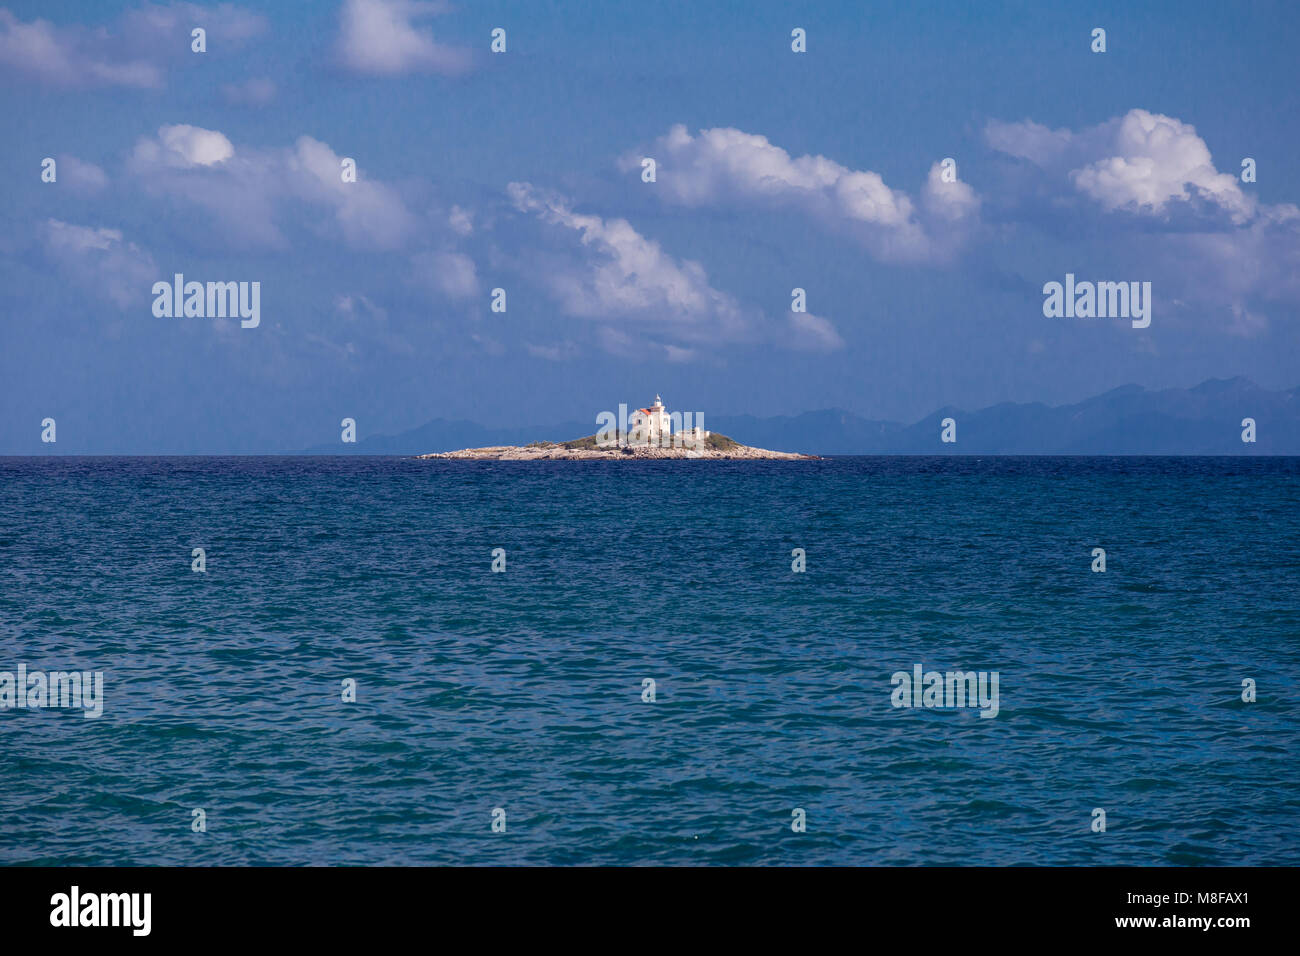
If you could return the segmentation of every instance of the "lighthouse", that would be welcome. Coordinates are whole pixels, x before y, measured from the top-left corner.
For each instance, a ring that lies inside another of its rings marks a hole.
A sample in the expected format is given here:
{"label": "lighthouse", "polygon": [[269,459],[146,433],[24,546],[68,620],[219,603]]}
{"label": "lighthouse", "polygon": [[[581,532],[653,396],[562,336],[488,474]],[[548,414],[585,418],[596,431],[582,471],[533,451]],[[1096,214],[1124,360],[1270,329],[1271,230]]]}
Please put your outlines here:
{"label": "lighthouse", "polygon": [[671,421],[661,398],[657,393],[653,405],[633,411],[629,417],[629,439],[631,444],[647,444],[659,446],[667,445],[672,434]]}

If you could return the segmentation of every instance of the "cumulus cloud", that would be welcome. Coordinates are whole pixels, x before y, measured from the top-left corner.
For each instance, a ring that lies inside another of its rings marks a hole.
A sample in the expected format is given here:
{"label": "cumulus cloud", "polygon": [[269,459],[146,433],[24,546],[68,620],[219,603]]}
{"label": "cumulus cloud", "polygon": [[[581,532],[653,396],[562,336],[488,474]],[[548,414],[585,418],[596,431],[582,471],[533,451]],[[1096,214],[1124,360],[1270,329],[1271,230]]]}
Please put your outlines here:
{"label": "cumulus cloud", "polygon": [[226,161],[234,155],[233,146],[228,138],[220,132],[183,124],[161,126],[155,139],[142,139],[136,143],[133,158],[137,165],[143,167],[160,164],[174,168],[186,168],[198,166],[210,166]]}
{"label": "cumulus cloud", "polygon": [[[777,332],[758,310],[744,307],[731,296],[714,288],[700,263],[676,258],[665,252],[659,243],[638,233],[627,220],[575,213],[567,199],[525,183],[511,183],[507,191],[516,209],[532,215],[570,242],[570,255],[547,262],[542,270],[547,287],[566,314],[600,322],[596,340],[608,351],[620,354],[655,354],[680,362],[694,357],[696,345],[775,338]],[[832,348],[842,344],[828,320],[802,315],[778,336],[789,344],[796,339],[799,347]]]}
{"label": "cumulus cloud", "polygon": [[958,179],[945,182],[944,169],[941,163],[936,162],[932,165],[922,192],[922,204],[935,220],[954,224],[971,220],[979,213],[980,201],[973,188]]}
{"label": "cumulus cloud", "polygon": [[285,205],[295,202],[326,211],[331,218],[316,224],[317,230],[357,248],[394,249],[414,235],[419,224],[393,187],[358,176],[357,182],[343,183],[341,175],[341,157],[326,144],[303,135],[289,148],[236,148],[224,134],[190,125],[162,126],[155,136],[140,139],[127,165],[148,192],[208,210],[232,241],[241,244],[280,246],[286,245],[280,223]]}
{"label": "cumulus cloud", "polygon": [[1126,207],[1162,212],[1168,202],[1188,201],[1196,192],[1229,212],[1235,222],[1241,223],[1250,217],[1256,203],[1240,189],[1235,175],[1217,172],[1208,147],[1191,126],[1173,118],[1136,109],[1129,112],[1119,123],[1114,136],[1114,154],[1095,161],[1070,174],[1077,188],[1100,202],[1107,209]]}
{"label": "cumulus cloud", "polygon": [[697,262],[678,260],[667,254],[658,243],[639,234],[625,219],[605,220],[597,216],[574,213],[563,198],[537,190],[529,183],[511,183],[507,191],[516,208],[574,236],[583,254],[576,267],[555,271],[546,277],[550,288],[567,314],[592,319],[629,318],[672,327],[685,337],[727,339],[741,336],[749,324],[735,299],[711,287],[703,267]]}
{"label": "cumulus cloud", "polygon": [[1048,128],[1028,120],[1018,123],[990,122],[985,129],[985,140],[997,151],[1029,162],[1043,171],[1046,194],[1054,204],[1072,199],[1090,204],[1105,214],[1126,213],[1141,221],[1141,232],[1133,240],[1157,287],[1222,319],[1221,328],[1234,335],[1254,336],[1268,329],[1268,318],[1262,303],[1282,303],[1290,311],[1300,300],[1300,209],[1291,204],[1265,205],[1243,189],[1237,175],[1216,169],[1208,146],[1191,125],[1176,118],[1134,108],[1123,115],[1080,131]]}
{"label": "cumulus cloud", "polygon": [[40,18],[25,23],[9,11],[0,8],[0,68],[46,86],[62,88],[118,87],[156,89],[164,86],[168,68],[182,61],[190,52],[190,29],[199,25],[207,31],[209,49],[214,53],[238,46],[266,30],[266,18],[226,3],[206,8],[189,2],[164,5],[147,4],[123,14],[110,28],[91,28],[76,25],[59,26]]}
{"label": "cumulus cloud", "polygon": [[928,189],[926,209],[919,209],[906,193],[890,188],[877,172],[851,169],[821,155],[793,156],[763,136],[732,128],[705,129],[693,136],[679,123],[643,151],[623,155],[619,165],[625,170],[640,169],[642,156],[656,159],[656,194],[666,201],[687,207],[724,206],[781,208],[803,213],[822,223],[849,231],[882,259],[917,260],[944,256],[951,251],[952,233],[946,230],[940,236],[927,231],[923,213],[935,210],[947,223],[972,216],[978,206],[973,190],[961,183],[941,184],[956,189]]}
{"label": "cumulus cloud", "polygon": [[1235,175],[1216,170],[1208,146],[1192,126],[1175,118],[1135,108],[1123,116],[1077,133],[1065,129],[1051,130],[1032,122],[987,124],[985,139],[997,151],[1026,160],[1068,179],[1076,191],[1098,202],[1106,211],[1127,210],[1143,215],[1165,215],[1176,205],[1200,201],[1227,214],[1235,224],[1243,224],[1253,216],[1257,202],[1243,192]]}
{"label": "cumulus cloud", "polygon": [[413,0],[347,0],[341,10],[338,49],[340,61],[345,68],[360,74],[380,76],[413,73],[459,74],[468,70],[471,64],[469,50],[436,42],[430,29],[418,27],[413,21],[446,12],[446,4]]}
{"label": "cumulus cloud", "polygon": [[132,304],[148,303],[151,284],[159,278],[157,267],[149,254],[124,238],[120,230],[72,224],[51,218],[42,223],[37,230],[38,240],[47,259],[69,278],[88,290],[124,308]]}

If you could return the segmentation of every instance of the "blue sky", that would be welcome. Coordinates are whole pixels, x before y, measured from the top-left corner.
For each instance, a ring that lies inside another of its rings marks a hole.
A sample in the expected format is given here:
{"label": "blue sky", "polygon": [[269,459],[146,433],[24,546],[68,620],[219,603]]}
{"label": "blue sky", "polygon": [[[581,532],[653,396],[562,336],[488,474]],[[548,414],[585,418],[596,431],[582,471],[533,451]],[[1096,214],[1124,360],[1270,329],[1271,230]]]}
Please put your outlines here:
{"label": "blue sky", "polygon": [[[976,408],[1003,401],[1071,402],[1131,381],[1155,389],[1244,374],[1268,388],[1295,387],[1300,290],[1300,154],[1296,42],[1300,8],[1288,3],[1059,4],[536,3],[7,3],[0,0],[0,236],[0,454],[41,453],[40,420],[57,419],[59,452],[134,453],[289,451],[337,440],[342,417],[356,418],[360,435],[398,432],[439,416],[495,424],[575,421],[662,393],[670,407],[720,414],[778,415],[836,406],[870,417],[912,421],[942,406]],[[1043,317],[1043,285],[1070,272],[1086,280],[1152,282],[1152,323]],[[225,319],[155,317],[151,287],[179,272],[192,280],[261,282],[261,324],[252,330]],[[207,29],[207,53],[190,52],[191,27]],[[340,182],[341,158],[357,160],[358,182]],[[807,290],[807,314],[790,312],[792,288]],[[58,182],[40,181],[44,157],[58,160]],[[657,182],[641,182],[643,156],[656,157]],[[807,30],[807,53],[791,52],[792,28]],[[506,29],[507,52],[489,52],[494,27]],[[506,289],[507,312],[490,311],[491,289]],[[1107,52],[1090,51],[1092,28],[1106,29]],[[957,182],[944,182],[936,163],[955,158]],[[1256,160],[1257,182],[1240,181],[1242,158]]]}

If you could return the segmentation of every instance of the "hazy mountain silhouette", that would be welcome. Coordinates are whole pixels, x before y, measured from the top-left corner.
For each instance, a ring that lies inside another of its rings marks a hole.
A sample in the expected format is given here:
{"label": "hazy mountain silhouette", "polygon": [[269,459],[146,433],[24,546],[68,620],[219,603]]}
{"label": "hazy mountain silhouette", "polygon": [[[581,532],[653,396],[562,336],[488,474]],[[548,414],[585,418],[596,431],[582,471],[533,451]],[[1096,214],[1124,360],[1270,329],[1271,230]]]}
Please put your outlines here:
{"label": "hazy mountain silhouette", "polygon": [[[920,454],[1041,455],[1300,455],[1300,388],[1271,392],[1244,378],[1209,380],[1193,388],[1151,391],[1135,385],[1124,386],[1069,406],[1005,403],[972,412],[946,407],[911,425],[867,419],[839,408],[775,417],[704,415],[705,427],[754,447],[829,455]],[[573,422],[554,425],[492,428],[465,421],[436,420],[396,436],[372,436],[352,445],[316,446],[306,454],[413,454],[492,445],[520,445],[539,440],[569,440],[595,432],[594,415],[591,423]],[[956,420],[957,440],[953,445],[940,442],[941,421],[948,416]],[[1253,445],[1241,442],[1243,418],[1255,419],[1257,440]]]}

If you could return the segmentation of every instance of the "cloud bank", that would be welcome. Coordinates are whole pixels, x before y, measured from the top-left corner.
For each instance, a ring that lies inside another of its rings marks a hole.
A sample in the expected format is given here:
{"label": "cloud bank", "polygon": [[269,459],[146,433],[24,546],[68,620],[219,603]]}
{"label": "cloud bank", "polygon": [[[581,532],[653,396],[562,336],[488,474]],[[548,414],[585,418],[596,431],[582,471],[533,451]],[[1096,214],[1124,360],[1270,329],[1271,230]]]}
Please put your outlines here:
{"label": "cloud bank", "polygon": [[576,213],[566,198],[518,182],[509,184],[508,193],[517,211],[533,215],[549,229],[555,248],[568,240],[568,254],[548,256],[539,270],[548,289],[566,315],[600,321],[599,339],[606,350],[619,353],[662,352],[675,361],[691,358],[695,347],[729,342],[775,340],[788,346],[818,349],[838,348],[843,343],[829,321],[812,315],[794,315],[785,328],[778,331],[760,310],[745,307],[732,296],[713,288],[701,263],[671,257],[659,243],[640,234],[628,221]]}
{"label": "cloud bank", "polygon": [[[1220,171],[1214,164],[1209,147],[1192,126],[1176,118],[1136,108],[1123,115],[1084,130],[1052,129],[1034,122],[990,122],[985,129],[985,141],[996,151],[1028,162],[1045,176],[1048,198],[1087,203],[1105,215],[1127,217],[1139,236],[1143,267],[1163,277],[1163,287],[1182,299],[1218,311],[1222,330],[1240,336],[1260,335],[1269,325],[1260,303],[1300,304],[1300,208],[1293,204],[1264,205],[1246,190],[1237,174]],[[1113,233],[1117,242],[1129,238],[1122,219]]]}
{"label": "cloud bank", "polygon": [[1139,215],[1156,216],[1167,214],[1174,205],[1200,202],[1227,213],[1233,223],[1241,225],[1255,215],[1256,201],[1244,193],[1236,176],[1216,170],[1208,146],[1192,126],[1175,118],[1135,108],[1123,116],[1077,133],[1066,129],[1051,130],[1030,120],[1017,123],[989,122],[984,138],[994,150],[1028,161],[1048,171],[1064,175],[1077,192],[1098,202],[1106,211],[1127,210]]}
{"label": "cloud bank", "polygon": [[338,43],[338,57],[344,68],[358,74],[374,76],[392,76],[410,73],[426,73],[457,75],[468,71],[473,61],[468,50],[435,41],[431,30],[417,26],[414,21],[447,12],[446,4],[413,0],[347,0],[341,10]]}
{"label": "cloud bank", "polygon": [[102,87],[157,89],[164,87],[168,69],[192,54],[190,30],[200,26],[207,32],[209,55],[240,46],[267,31],[267,23],[264,17],[225,3],[207,8],[190,2],[165,5],[148,4],[123,13],[111,28],[91,28],[78,25],[59,26],[40,18],[25,23],[8,10],[0,9],[0,69],[48,87],[71,89]]}
{"label": "cloud bank", "polygon": [[357,182],[342,182],[341,157],[326,144],[308,136],[300,136],[291,148],[237,148],[222,132],[186,125],[165,125],[153,136],[139,139],[127,164],[129,170],[149,193],[206,210],[214,218],[231,244],[274,247],[288,244],[279,226],[289,204],[300,203],[326,213],[330,218],[314,226],[325,237],[336,237],[355,249],[397,249],[416,234],[419,222],[393,187],[358,176]]}
{"label": "cloud bank", "polygon": [[804,215],[823,225],[851,235],[884,261],[916,261],[948,258],[966,235],[959,225],[974,222],[980,202],[971,187],[959,181],[943,182],[936,163],[925,183],[920,206],[904,192],[890,188],[877,172],[851,169],[821,155],[793,156],[763,136],[732,128],[704,129],[693,137],[684,125],[678,124],[644,150],[624,154],[619,163],[623,171],[640,170],[644,156],[656,160],[655,194],[666,202],[690,208],[715,207],[782,209]]}

